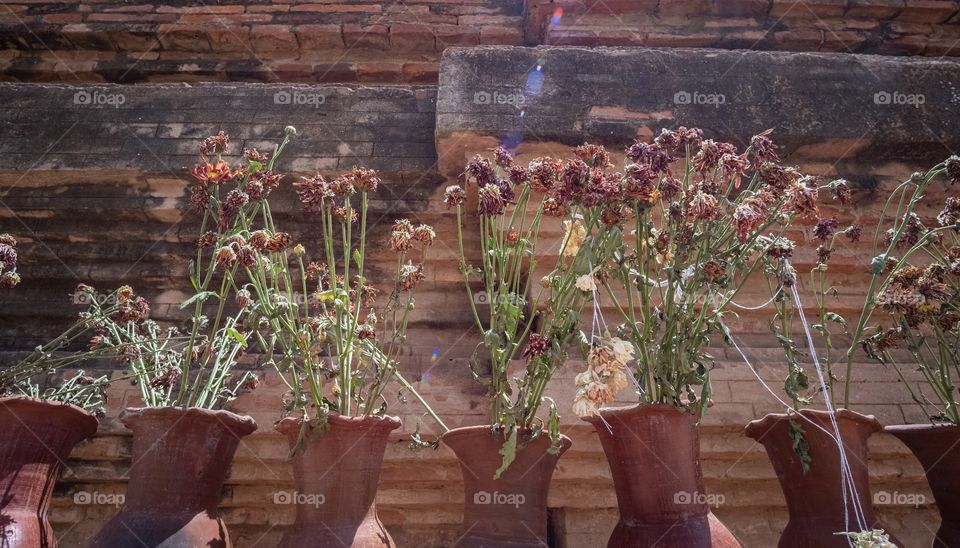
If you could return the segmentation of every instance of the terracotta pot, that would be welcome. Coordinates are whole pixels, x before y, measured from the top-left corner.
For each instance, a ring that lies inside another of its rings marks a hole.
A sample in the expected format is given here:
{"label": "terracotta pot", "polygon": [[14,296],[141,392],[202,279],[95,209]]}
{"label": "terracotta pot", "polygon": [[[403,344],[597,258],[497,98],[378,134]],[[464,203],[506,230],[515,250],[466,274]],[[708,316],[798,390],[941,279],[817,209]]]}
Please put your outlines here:
{"label": "terracotta pot", "polygon": [[569,438],[562,436],[559,454],[548,453],[551,443],[546,433],[531,440],[520,435],[515,460],[499,479],[493,479],[496,470],[501,466],[503,437],[500,433],[494,435],[489,425],[454,428],[443,435],[439,440],[452,449],[459,461],[464,485],[464,513],[461,534],[454,546],[462,548],[498,547],[521,548],[547,545],[547,499],[551,478],[560,457],[572,444]]}
{"label": "terracotta pot", "polygon": [[[313,548],[323,546],[355,548],[394,547],[395,543],[377,516],[375,499],[389,433],[402,425],[397,417],[350,417],[330,415],[328,430],[296,452],[293,458],[293,470],[296,493],[275,493],[275,501],[279,503],[296,503],[296,520],[284,535],[279,546],[285,548]],[[286,418],[277,425],[277,430],[286,435],[291,448],[296,445],[302,422],[298,419]]]}
{"label": "terracotta pot", "polygon": [[[809,421],[795,415],[773,414],[752,422],[745,429],[745,434],[763,444],[774,467],[788,506],[789,522],[780,537],[779,548],[849,548],[848,538],[834,533],[859,529],[853,508],[853,499],[848,495],[846,505],[842,492],[840,457],[837,445],[827,432],[834,432],[828,412],[816,410],[800,410],[801,414]],[[870,435],[882,429],[880,423],[873,417],[842,409],[835,414],[863,517],[869,529],[882,529],[890,533],[878,520],[873,509],[869,483],[867,441]],[[811,461],[807,474],[803,472],[800,458],[793,448],[789,425],[791,416],[802,426],[808,443]],[[890,540],[899,546],[904,546],[891,535]]]}
{"label": "terracotta pot", "polygon": [[933,548],[948,548],[960,546],[960,427],[953,425],[900,425],[886,427],[885,430],[898,438],[912,451],[923,467],[942,519],[941,525],[932,544]]}
{"label": "terracotta pot", "polygon": [[214,411],[204,409],[163,407],[126,409],[119,418],[133,433],[133,445],[126,497],[122,510],[92,539],[91,548],[109,548],[141,546],[172,548],[229,548],[231,544],[225,525],[219,515],[218,506],[224,481],[240,439],[257,429],[254,419],[222,410]]}
{"label": "terracotta pot", "polygon": [[51,548],[57,545],[47,515],[52,492],[64,462],[75,445],[82,440],[95,434],[99,422],[90,414],[74,405],[20,397],[0,397],[0,546],[7,548]]}
{"label": "terracotta pot", "polygon": [[724,525],[711,513],[709,503],[714,502],[705,492],[700,461],[700,442],[696,416],[679,410],[672,405],[657,404],[601,409],[601,417],[591,417],[587,419],[598,432],[613,478],[621,517],[607,544],[608,548],[618,547],[655,546],[663,548],[710,547],[717,548],[739,548],[740,544]]}

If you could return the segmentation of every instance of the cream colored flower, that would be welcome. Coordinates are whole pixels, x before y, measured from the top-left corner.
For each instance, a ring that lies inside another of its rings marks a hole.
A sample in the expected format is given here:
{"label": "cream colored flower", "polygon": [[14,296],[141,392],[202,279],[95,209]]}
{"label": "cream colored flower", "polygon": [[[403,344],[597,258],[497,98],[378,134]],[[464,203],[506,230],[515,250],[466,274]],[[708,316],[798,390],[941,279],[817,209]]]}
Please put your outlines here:
{"label": "cream colored flower", "polygon": [[576,219],[575,221],[565,220],[564,225],[565,233],[562,254],[565,257],[575,257],[585,241],[586,237],[586,229],[580,219]]}
{"label": "cream colored flower", "polygon": [[634,358],[635,352],[635,348],[631,342],[615,337],[609,339],[609,344],[614,353],[617,357],[617,360],[625,364],[629,362]]}
{"label": "cream colored flower", "polygon": [[592,274],[593,273],[589,273],[576,278],[575,286],[582,291],[587,292],[593,292],[597,290],[597,284],[595,279]]}
{"label": "cream colored flower", "polygon": [[574,413],[579,417],[584,418],[597,415],[598,413],[598,407],[595,403],[588,399],[583,395],[578,394],[575,398],[574,403],[572,408]]}

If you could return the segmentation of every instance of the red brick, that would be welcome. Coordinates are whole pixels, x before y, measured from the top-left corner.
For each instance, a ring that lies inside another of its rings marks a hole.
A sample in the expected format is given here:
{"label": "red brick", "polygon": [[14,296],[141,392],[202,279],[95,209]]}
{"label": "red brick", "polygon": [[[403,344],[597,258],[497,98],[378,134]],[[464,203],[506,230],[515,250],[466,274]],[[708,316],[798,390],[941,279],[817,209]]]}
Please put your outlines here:
{"label": "red brick", "polygon": [[945,22],[958,12],[958,5],[952,0],[906,0],[906,5],[896,18],[898,20],[915,22],[938,23]]}
{"label": "red brick", "polygon": [[250,45],[250,28],[243,26],[233,26],[212,25],[205,27],[211,46],[214,51],[225,52],[249,52],[252,48]]}
{"label": "red brick", "polygon": [[736,16],[765,15],[769,8],[769,4],[768,0],[715,0],[713,4],[712,12],[719,15],[728,16]]}
{"label": "red brick", "polygon": [[436,45],[437,49],[442,51],[445,47],[460,46],[471,46],[479,44],[479,30],[457,26],[447,25],[440,25],[435,27]]}
{"label": "red brick", "polygon": [[901,11],[905,4],[904,0],[851,0],[844,18],[875,18],[886,19],[894,16]]}
{"label": "red brick", "polygon": [[252,49],[256,52],[268,52],[283,51],[296,52],[298,49],[298,43],[295,35],[290,27],[285,25],[255,25],[251,28],[250,35],[250,44]]}
{"label": "red brick", "polygon": [[683,16],[703,13],[709,11],[711,2],[708,0],[678,0],[676,1],[660,2],[658,13],[664,16]]}
{"label": "red brick", "polygon": [[299,43],[302,50],[316,50],[339,49],[344,48],[344,43],[342,31],[340,25],[332,24],[326,25],[300,25],[294,29]]}
{"label": "red brick", "polygon": [[846,7],[847,0],[773,0],[770,16],[776,18],[820,18],[841,17]]}
{"label": "red brick", "polygon": [[391,47],[403,50],[434,50],[435,37],[431,26],[420,24],[394,23],[390,25],[390,43]]}
{"label": "red brick", "polygon": [[434,62],[422,63],[415,62],[404,64],[402,70],[404,81],[414,83],[437,83],[439,72],[439,63]]}
{"label": "red brick", "polygon": [[489,45],[521,45],[522,41],[522,35],[519,28],[514,28],[494,26],[485,26],[480,28],[480,44]]}
{"label": "red brick", "polygon": [[224,5],[219,5],[205,4],[202,6],[160,6],[155,10],[159,13],[208,14],[235,14],[244,13],[244,7],[242,4]]}
{"label": "red brick", "polygon": [[170,23],[178,20],[175,14],[151,14],[129,13],[94,13],[86,16],[86,22],[114,22],[137,23],[155,22],[156,23]]}
{"label": "red brick", "polygon": [[388,27],[384,25],[372,25],[364,26],[353,24],[345,24],[343,27],[343,36],[346,47],[350,49],[389,49],[389,40]]}
{"label": "red brick", "polygon": [[49,14],[42,17],[42,23],[58,24],[81,23],[83,19],[83,14],[77,13],[59,13],[55,14]]}
{"label": "red brick", "polygon": [[648,46],[655,47],[705,47],[715,44],[720,41],[720,36],[716,34],[691,33],[689,34],[673,34],[657,32],[651,32],[646,35],[644,43]]}
{"label": "red brick", "polygon": [[375,13],[380,14],[382,10],[380,5],[327,5],[303,4],[290,7],[290,12],[316,12],[333,13],[356,12]]}
{"label": "red brick", "polygon": [[384,63],[357,63],[357,77],[360,82],[397,82],[401,80],[402,68],[402,64],[397,62],[391,63],[386,62]]}
{"label": "red brick", "polygon": [[823,36],[821,31],[817,30],[793,30],[789,31],[774,32],[774,43],[777,49],[795,51],[817,51],[823,42]]}

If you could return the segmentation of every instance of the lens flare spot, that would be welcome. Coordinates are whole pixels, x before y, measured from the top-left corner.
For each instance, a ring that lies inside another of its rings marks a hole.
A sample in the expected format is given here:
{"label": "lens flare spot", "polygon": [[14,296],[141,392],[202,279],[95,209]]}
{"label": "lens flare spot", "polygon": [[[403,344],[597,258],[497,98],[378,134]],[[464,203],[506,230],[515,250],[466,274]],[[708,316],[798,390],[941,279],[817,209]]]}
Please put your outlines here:
{"label": "lens flare spot", "polygon": [[435,347],[432,352],[431,359],[432,362],[436,362],[439,358],[440,353],[440,349],[437,347]]}
{"label": "lens flare spot", "polygon": [[550,23],[552,25],[559,25],[563,14],[563,7],[557,7],[553,12]]}

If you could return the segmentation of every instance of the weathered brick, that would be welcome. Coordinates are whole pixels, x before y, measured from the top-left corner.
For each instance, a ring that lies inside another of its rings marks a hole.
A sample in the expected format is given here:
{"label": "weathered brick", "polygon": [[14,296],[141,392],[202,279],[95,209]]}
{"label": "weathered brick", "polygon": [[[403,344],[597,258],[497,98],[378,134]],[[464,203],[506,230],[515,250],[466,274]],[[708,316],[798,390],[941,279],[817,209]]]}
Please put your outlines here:
{"label": "weathered brick", "polygon": [[298,48],[298,44],[296,36],[290,27],[283,25],[254,25],[250,31],[250,45],[253,50],[257,52],[295,52]]}
{"label": "weathered brick", "polygon": [[329,25],[300,25],[295,28],[295,31],[300,48],[307,51],[314,50],[339,49],[344,47],[343,33],[340,25],[331,24]]}
{"label": "weathered brick", "polygon": [[354,24],[347,24],[343,26],[343,35],[345,44],[348,49],[358,48],[359,49],[389,49],[389,30],[387,26],[378,24],[374,25],[362,26]]}
{"label": "weathered brick", "polygon": [[390,25],[390,47],[400,50],[434,50],[435,36],[432,27],[428,25],[419,24],[395,23]]}
{"label": "weathered brick", "polygon": [[915,22],[932,23],[941,23],[947,21],[957,13],[960,8],[954,0],[906,0],[905,5],[901,12],[895,17],[899,20]]}

